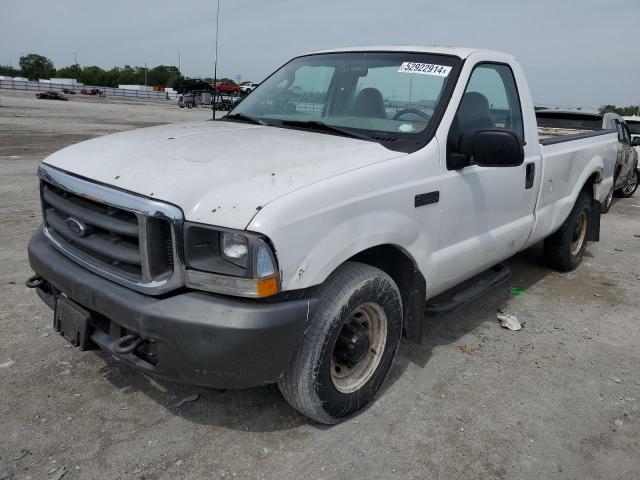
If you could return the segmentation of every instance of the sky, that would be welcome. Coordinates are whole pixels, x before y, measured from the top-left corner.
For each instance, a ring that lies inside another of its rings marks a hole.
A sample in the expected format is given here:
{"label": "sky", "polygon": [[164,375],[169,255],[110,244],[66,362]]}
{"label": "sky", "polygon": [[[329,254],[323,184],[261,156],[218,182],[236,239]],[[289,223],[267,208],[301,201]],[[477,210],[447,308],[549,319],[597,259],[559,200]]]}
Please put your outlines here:
{"label": "sky", "polygon": [[[499,50],[515,55],[523,66],[536,103],[549,105],[595,107],[605,104],[627,105],[640,103],[640,62],[638,32],[640,0],[230,0],[221,0],[218,54],[218,75],[258,82],[292,57],[319,49],[359,45],[399,44],[464,46]],[[216,0],[111,0],[98,2],[91,0],[66,0],[59,2],[36,0],[0,0],[0,63],[17,65],[21,53],[38,53],[49,57],[57,67],[73,64],[75,51],[80,65],[98,65],[105,68],[126,65],[177,65],[179,54],[182,73],[189,77],[213,76],[215,33]]]}

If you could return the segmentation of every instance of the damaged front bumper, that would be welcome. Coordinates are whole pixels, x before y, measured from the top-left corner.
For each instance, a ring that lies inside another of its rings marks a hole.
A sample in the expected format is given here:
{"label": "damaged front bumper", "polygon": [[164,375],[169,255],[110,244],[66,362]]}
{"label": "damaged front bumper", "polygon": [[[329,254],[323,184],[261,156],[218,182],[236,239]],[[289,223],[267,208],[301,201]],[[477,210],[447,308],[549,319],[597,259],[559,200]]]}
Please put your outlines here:
{"label": "damaged front bumper", "polygon": [[40,230],[30,240],[28,249],[30,265],[41,279],[30,284],[54,311],[61,304],[79,318],[86,314],[86,320],[77,320],[85,327],[72,342],[79,346],[98,347],[140,370],[183,383],[216,388],[246,388],[274,382],[281,376],[295,352],[304,331],[307,316],[317,300],[305,299],[270,302],[239,299],[188,290],[155,298],[138,293],[109,281],[77,265],[54,249]]}

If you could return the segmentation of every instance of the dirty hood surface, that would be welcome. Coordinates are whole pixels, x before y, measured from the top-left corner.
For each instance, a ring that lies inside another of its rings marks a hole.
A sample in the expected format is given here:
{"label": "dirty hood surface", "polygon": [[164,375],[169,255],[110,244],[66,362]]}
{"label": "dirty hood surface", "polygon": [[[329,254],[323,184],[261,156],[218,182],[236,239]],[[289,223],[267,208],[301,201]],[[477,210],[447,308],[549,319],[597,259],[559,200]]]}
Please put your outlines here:
{"label": "dirty hood surface", "polygon": [[113,134],[86,141],[63,149],[45,159],[45,163],[76,175],[179,206],[183,211],[187,220],[240,229],[244,229],[259,210],[275,199],[302,187],[345,172],[402,155],[373,142],[313,132],[222,121],[209,121],[152,127]]}

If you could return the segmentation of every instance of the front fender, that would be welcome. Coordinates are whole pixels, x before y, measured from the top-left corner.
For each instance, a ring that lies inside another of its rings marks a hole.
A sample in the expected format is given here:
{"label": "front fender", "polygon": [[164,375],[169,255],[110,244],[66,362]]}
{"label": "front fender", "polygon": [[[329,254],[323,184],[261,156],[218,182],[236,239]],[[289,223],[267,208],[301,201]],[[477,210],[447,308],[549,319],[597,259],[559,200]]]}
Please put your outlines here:
{"label": "front fender", "polygon": [[270,238],[276,250],[284,290],[301,289],[320,284],[342,263],[363,250],[383,244],[396,245],[408,253],[422,272],[429,271],[428,277],[432,276],[432,257],[439,239],[441,203],[415,207],[415,196],[439,190],[437,146],[433,142],[420,151],[346,173],[308,186],[276,200],[262,209],[246,228],[263,233]]}
{"label": "front fender", "polygon": [[373,247],[387,244],[396,246],[405,251],[414,262],[416,258],[425,257],[432,249],[431,240],[410,217],[390,211],[364,213],[356,217],[338,224],[328,231],[313,244],[293,271],[286,272],[287,277],[283,277],[283,288],[287,290],[303,288],[322,283],[337,267],[358,253]]}

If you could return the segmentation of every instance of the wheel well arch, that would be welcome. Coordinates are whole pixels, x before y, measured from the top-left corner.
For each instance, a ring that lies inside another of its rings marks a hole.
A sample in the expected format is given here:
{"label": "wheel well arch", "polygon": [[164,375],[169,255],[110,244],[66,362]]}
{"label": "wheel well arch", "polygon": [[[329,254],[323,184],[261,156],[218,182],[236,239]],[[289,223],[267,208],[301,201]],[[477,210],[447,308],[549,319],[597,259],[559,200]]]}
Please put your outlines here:
{"label": "wheel well arch", "polygon": [[[600,219],[602,207],[598,199],[597,190],[596,192],[597,186],[602,180],[602,172],[599,170],[595,170],[587,179],[581,190],[587,193],[591,196],[592,206],[592,212],[589,224],[589,230],[587,234],[587,239],[591,241],[599,241],[600,235]],[[615,184],[611,187],[615,190]]]}
{"label": "wheel well arch", "polygon": [[599,184],[602,180],[602,171],[596,170],[589,176],[582,187],[582,191],[586,191],[591,194],[592,198],[597,198],[596,191],[596,184]]}
{"label": "wheel well arch", "polygon": [[422,327],[424,320],[426,301],[426,281],[410,254],[400,247],[392,244],[383,244],[368,248],[350,257],[347,261],[353,261],[363,263],[378,268],[386,273],[394,280],[400,291],[403,308],[403,333],[406,338],[413,343],[421,344],[422,335]]}

